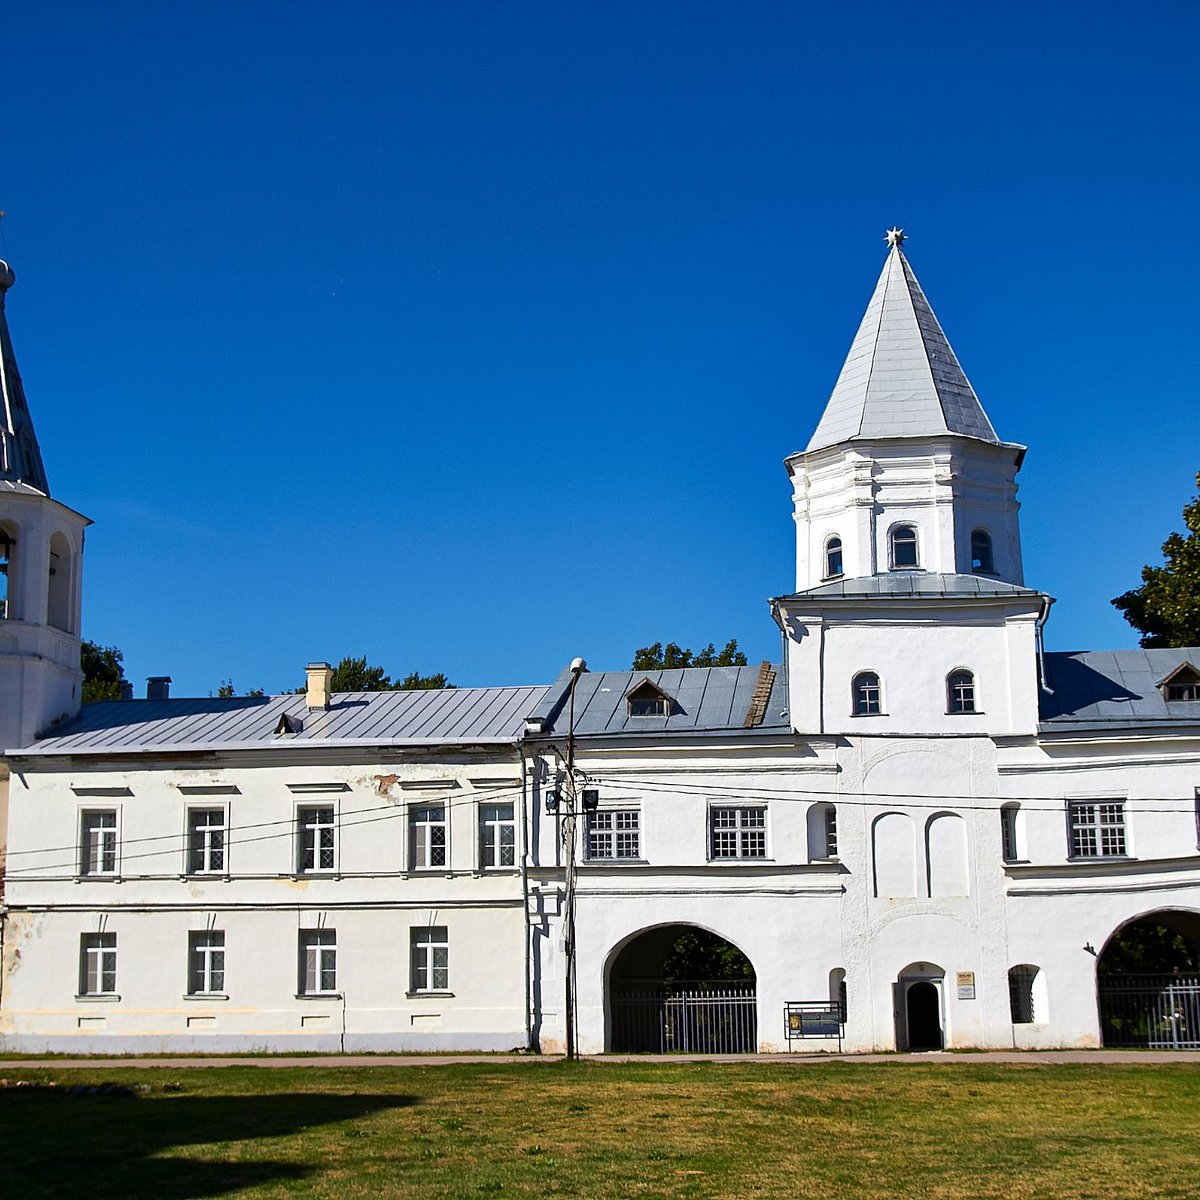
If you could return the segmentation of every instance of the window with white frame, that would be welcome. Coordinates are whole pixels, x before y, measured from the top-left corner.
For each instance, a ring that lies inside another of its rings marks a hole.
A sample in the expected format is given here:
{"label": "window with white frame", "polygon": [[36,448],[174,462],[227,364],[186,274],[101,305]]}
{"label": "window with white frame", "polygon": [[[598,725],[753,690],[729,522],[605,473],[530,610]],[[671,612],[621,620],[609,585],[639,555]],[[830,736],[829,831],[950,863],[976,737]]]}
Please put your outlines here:
{"label": "window with white frame", "polygon": [[333,806],[306,806],[297,809],[297,869],[300,874],[334,870],[336,865],[336,830]]}
{"label": "window with white frame", "polygon": [[224,873],[226,864],[226,816],[224,808],[190,808],[188,812],[188,857],[187,870],[190,874]]}
{"label": "window with white frame", "polygon": [[480,830],[481,864],[483,869],[513,867],[516,861],[516,830],[513,804],[480,804],[479,814]]}
{"label": "window with white frame", "polygon": [[316,995],[334,993],[337,988],[337,957],[336,930],[327,929],[302,929],[299,933],[299,956],[300,960],[299,989],[301,995]]}
{"label": "window with white frame", "polygon": [[188,995],[224,994],[225,989],[225,935],[223,931],[208,930],[189,932],[188,959]]}
{"label": "window with white frame", "polygon": [[829,537],[825,544],[824,578],[829,579],[837,578],[843,575],[843,546],[841,538],[836,535]]}
{"label": "window with white frame", "polygon": [[448,962],[448,931],[446,926],[431,926],[410,929],[410,991],[415,992],[443,992],[449,989]]}
{"label": "window with white frame", "polygon": [[710,809],[710,854],[713,859],[766,858],[766,809],[762,807],[741,806],[737,807],[715,807]]}
{"label": "window with white frame", "polygon": [[445,806],[439,803],[412,807],[410,811],[409,823],[410,841],[410,864],[412,869],[417,870],[445,867],[447,863],[447,827]]}
{"label": "window with white frame", "polygon": [[882,711],[881,698],[881,683],[878,674],[871,672],[861,672],[852,680],[852,713],[856,716],[880,715]]}
{"label": "window with white frame", "polygon": [[892,529],[889,536],[890,556],[890,564],[893,569],[917,568],[919,564],[918,539],[916,528],[910,525],[898,525]]}
{"label": "window with white frame", "polygon": [[586,850],[588,859],[635,860],[640,858],[640,811],[635,808],[591,811],[587,815]]}
{"label": "window with white frame", "polygon": [[947,712],[951,714],[966,714],[976,712],[976,699],[975,678],[971,671],[963,669],[952,672],[947,678]]}
{"label": "window with white frame", "polygon": [[85,996],[115,995],[117,987],[117,942],[115,932],[85,933],[81,935],[80,954],[79,994]]}
{"label": "window with white frame", "polygon": [[117,815],[116,810],[84,810],[81,818],[80,875],[111,875],[117,872],[117,852],[118,848]]}
{"label": "window with white frame", "polygon": [[1102,857],[1119,857],[1127,854],[1124,800],[1068,801],[1071,857],[1079,858]]}

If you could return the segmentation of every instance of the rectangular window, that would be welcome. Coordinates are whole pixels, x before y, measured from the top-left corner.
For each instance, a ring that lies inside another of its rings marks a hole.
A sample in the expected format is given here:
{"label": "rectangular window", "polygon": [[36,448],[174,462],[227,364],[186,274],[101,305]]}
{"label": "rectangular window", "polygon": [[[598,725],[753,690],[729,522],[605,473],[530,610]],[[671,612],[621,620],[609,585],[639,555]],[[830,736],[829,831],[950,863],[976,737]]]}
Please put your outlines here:
{"label": "rectangular window", "polygon": [[300,994],[305,995],[316,995],[336,992],[337,985],[336,976],[336,931],[329,929],[308,929],[299,931],[300,953]]}
{"label": "rectangular window", "polygon": [[486,868],[514,867],[516,859],[516,836],[513,804],[484,804],[480,806],[480,827],[481,867]]}
{"label": "rectangular window", "polygon": [[297,869],[299,873],[330,871],[335,868],[335,832],[334,811],[333,807],[301,807],[297,813],[298,837]]}
{"label": "rectangular window", "polygon": [[226,825],[225,811],[220,808],[188,810],[188,874],[223,873],[225,869]]}
{"label": "rectangular window", "polygon": [[117,814],[115,810],[91,810],[82,812],[81,832],[80,875],[116,874],[117,869]]}
{"label": "rectangular window", "polygon": [[410,810],[410,846],[411,868],[417,870],[445,867],[447,863],[447,824],[444,804],[415,807]]}
{"label": "rectangular window", "polygon": [[115,995],[117,986],[116,969],[116,933],[91,933],[81,935],[79,995],[91,996],[102,995]]}
{"label": "rectangular window", "polygon": [[588,859],[635,860],[641,858],[640,843],[640,811],[636,809],[594,811],[587,814],[587,832],[586,849]]}
{"label": "rectangular window", "polygon": [[710,809],[711,855],[712,859],[749,858],[766,858],[766,809],[761,807],[722,807]]}
{"label": "rectangular window", "polygon": [[225,990],[225,935],[223,931],[192,931],[189,936],[188,993],[192,995],[223,994]]}
{"label": "rectangular window", "polygon": [[1079,858],[1092,857],[1125,856],[1126,852],[1124,802],[1119,800],[1069,801],[1071,856]]}
{"label": "rectangular window", "polygon": [[411,992],[444,991],[449,989],[448,968],[448,930],[444,925],[411,929],[410,934],[411,958]]}

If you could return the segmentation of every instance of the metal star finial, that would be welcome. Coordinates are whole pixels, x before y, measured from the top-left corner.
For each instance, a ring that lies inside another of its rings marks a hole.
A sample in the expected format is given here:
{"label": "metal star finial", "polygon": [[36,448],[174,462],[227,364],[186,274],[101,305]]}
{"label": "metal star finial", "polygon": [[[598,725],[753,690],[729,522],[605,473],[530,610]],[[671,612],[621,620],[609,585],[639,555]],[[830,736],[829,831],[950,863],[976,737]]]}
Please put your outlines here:
{"label": "metal star finial", "polygon": [[890,247],[899,248],[906,239],[902,229],[893,227],[886,232],[885,240]]}

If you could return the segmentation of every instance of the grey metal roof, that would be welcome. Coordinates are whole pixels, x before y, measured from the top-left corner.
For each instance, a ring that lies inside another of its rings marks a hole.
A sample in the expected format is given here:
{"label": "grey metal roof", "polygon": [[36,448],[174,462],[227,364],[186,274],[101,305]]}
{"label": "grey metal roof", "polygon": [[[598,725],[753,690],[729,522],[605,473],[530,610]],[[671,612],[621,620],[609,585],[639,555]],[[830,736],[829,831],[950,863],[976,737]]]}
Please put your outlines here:
{"label": "grey metal roof", "polygon": [[[108,701],[86,705],[75,719],[15,754],[22,755],[74,754],[318,746],[515,743],[523,732],[525,715],[542,701],[547,689],[541,686],[374,692],[334,693],[329,710],[309,710],[302,693],[267,697]],[[298,733],[276,735],[274,731],[284,713],[302,725]]]}
{"label": "grey metal roof", "polygon": [[892,248],[820,422],[807,447],[807,452],[855,439],[927,436],[952,433],[1001,444],[898,244]]}
{"label": "grey metal roof", "polygon": [[1076,652],[1051,652],[1044,655],[1046,682],[1052,691],[1043,694],[1040,709],[1043,729],[1091,728],[1104,729],[1143,727],[1149,724],[1200,724],[1200,701],[1166,702],[1155,683],[1186,661],[1200,667],[1200,648]]}
{"label": "grey metal roof", "polygon": [[25,484],[46,496],[50,494],[38,443],[25,397],[8,327],[4,304],[6,295],[15,278],[7,263],[0,262],[0,480]]}
{"label": "grey metal roof", "polygon": [[1038,591],[997,579],[979,575],[929,572],[892,572],[871,576],[839,579],[778,599],[839,597],[852,598],[878,597],[888,599],[910,596],[1038,597],[1044,595]]}
{"label": "grey metal roof", "polygon": [[[754,734],[759,731],[777,732],[788,729],[786,681],[781,667],[773,665],[774,681],[762,723],[747,730],[745,722],[760,674],[760,665],[740,667],[708,667],[647,671],[585,672],[580,675],[575,694],[575,736],[623,734],[683,734],[723,732]],[[548,692],[542,708],[530,712],[531,721],[541,721],[544,733],[566,734],[569,718],[567,699],[571,674],[568,669]],[[630,717],[625,696],[645,679],[650,681],[673,699],[671,715]]]}

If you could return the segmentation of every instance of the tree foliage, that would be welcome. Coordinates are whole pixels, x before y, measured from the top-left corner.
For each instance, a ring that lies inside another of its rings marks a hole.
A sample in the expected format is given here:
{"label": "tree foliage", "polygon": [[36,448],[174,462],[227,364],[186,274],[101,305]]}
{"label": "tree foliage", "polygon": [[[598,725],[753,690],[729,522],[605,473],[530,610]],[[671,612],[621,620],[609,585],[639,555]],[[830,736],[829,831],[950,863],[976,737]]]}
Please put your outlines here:
{"label": "tree foliage", "polygon": [[[235,697],[239,694],[234,685],[232,679],[225,679],[218,688],[216,694],[217,698],[231,698]],[[261,688],[249,689],[245,694],[248,697],[257,698],[265,696],[265,690]]]}
{"label": "tree foliage", "polygon": [[755,978],[752,964],[737,947],[707,930],[698,928],[680,935],[667,952],[663,961],[663,980],[669,984],[681,981],[711,981]]}
{"label": "tree foliage", "polygon": [[[1140,644],[1144,647],[1179,647],[1200,645],[1200,494],[1184,507],[1183,516],[1187,533],[1172,532],[1163,544],[1162,551],[1165,562],[1162,566],[1144,566],[1141,586],[1113,599],[1112,604],[1120,610],[1130,624],[1141,633]],[[1200,489],[1200,472],[1195,481]]]}
{"label": "tree foliage", "polygon": [[123,686],[126,682],[123,667],[123,656],[121,650],[115,647],[103,647],[92,641],[83,641],[81,648],[81,666],[83,673],[82,702],[86,704],[101,700],[120,699]]}
{"label": "tree foliage", "polygon": [[1134,922],[1118,932],[1105,949],[1100,961],[1098,970],[1101,975],[1156,974],[1182,973],[1193,976],[1200,968],[1200,957],[1195,946],[1178,931],[1166,925],[1151,920]]}
{"label": "tree foliage", "polygon": [[[395,690],[417,690],[455,688],[443,672],[426,676],[414,671],[394,682],[382,667],[368,664],[366,656],[356,658],[345,657],[334,667],[331,688],[332,692],[369,692]],[[303,692],[307,688],[301,687],[298,691]]]}
{"label": "tree foliage", "polygon": [[635,653],[632,665],[633,670],[642,671],[694,667],[731,666],[743,666],[747,664],[746,654],[739,650],[736,639],[731,639],[719,653],[711,642],[698,653],[672,642],[665,646],[660,642],[638,649]]}

